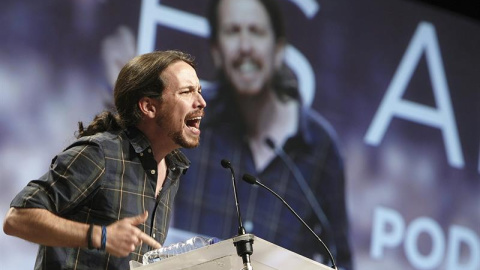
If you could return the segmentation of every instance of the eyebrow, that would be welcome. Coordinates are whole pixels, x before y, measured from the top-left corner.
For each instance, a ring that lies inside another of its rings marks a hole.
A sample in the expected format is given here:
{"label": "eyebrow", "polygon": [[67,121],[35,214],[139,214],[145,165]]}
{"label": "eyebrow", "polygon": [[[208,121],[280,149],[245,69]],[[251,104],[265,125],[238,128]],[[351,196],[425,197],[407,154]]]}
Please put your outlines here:
{"label": "eyebrow", "polygon": [[[187,84],[189,85],[181,86],[182,87],[178,88],[178,91],[184,90],[186,89],[193,90],[197,89],[196,85],[192,84]],[[199,83],[198,90],[199,91],[203,90],[202,89],[202,87]]]}

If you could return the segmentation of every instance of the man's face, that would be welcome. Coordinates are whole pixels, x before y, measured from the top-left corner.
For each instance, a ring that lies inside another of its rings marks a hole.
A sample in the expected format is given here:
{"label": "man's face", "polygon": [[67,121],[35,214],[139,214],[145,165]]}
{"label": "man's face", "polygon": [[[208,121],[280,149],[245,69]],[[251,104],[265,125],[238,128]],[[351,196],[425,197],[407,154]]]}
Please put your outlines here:
{"label": "man's face", "polygon": [[156,121],[157,126],[162,130],[168,132],[168,137],[177,145],[184,148],[192,148],[198,146],[200,137],[200,121],[204,114],[205,101],[201,95],[201,87],[195,70],[188,64],[182,61],[179,61],[172,64],[162,72],[161,76],[166,85],[161,98],[159,111],[157,112]]}
{"label": "man's face", "polygon": [[255,0],[225,0],[220,3],[218,10],[218,43],[212,49],[214,60],[218,68],[222,68],[224,73],[239,95],[255,95],[267,87],[272,78],[274,70],[280,66],[282,54],[281,46],[276,44],[273,30],[268,13],[262,4]]}

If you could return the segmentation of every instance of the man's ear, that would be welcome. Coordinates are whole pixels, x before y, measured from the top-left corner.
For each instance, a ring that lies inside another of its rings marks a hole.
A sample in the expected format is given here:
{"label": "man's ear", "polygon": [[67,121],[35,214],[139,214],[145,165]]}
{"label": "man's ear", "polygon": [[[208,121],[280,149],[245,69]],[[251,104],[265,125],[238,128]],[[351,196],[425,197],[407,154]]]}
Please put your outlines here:
{"label": "man's ear", "polygon": [[155,118],[157,107],[156,109],[156,105],[153,99],[149,97],[143,97],[138,101],[138,105],[143,116],[147,118]]}

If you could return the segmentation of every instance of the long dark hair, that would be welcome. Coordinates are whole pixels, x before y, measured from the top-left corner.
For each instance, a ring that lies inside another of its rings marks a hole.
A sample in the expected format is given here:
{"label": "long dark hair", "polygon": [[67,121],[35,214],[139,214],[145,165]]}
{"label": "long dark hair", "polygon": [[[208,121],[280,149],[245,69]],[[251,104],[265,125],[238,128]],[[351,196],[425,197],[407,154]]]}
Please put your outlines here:
{"label": "long dark hair", "polygon": [[191,55],[179,51],[171,50],[168,51],[156,51],[138,56],[130,60],[121,70],[116,81],[114,91],[114,101],[116,112],[105,111],[97,115],[87,128],[84,128],[83,123],[79,122],[79,126],[77,138],[92,135],[99,132],[119,130],[128,127],[135,126],[142,119],[142,114],[138,105],[138,101],[143,97],[149,96],[153,96],[161,97],[165,84],[160,75],[167,67],[175,62],[183,61],[195,68],[194,60]]}

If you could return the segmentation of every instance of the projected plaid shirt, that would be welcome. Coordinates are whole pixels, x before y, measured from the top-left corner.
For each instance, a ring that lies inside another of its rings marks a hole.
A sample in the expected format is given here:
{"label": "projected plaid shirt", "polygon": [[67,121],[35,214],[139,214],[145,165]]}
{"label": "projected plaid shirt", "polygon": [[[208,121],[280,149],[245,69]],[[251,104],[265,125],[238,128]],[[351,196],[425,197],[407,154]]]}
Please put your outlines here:
{"label": "projected plaid shirt", "polygon": [[[155,217],[153,234],[158,242],[163,243],[167,233],[173,199],[178,189],[179,179],[189,165],[188,159],[179,151],[174,151],[167,156],[168,176],[158,198],[159,205],[154,215],[152,211],[156,202],[155,193],[157,178],[157,167],[149,143],[143,134],[137,128],[114,133],[102,133],[80,139],[54,158],[49,171],[38,180],[31,181],[14,199],[11,204],[12,207],[32,208],[44,208],[64,218],[84,223],[93,223],[99,225],[108,225],[122,218],[135,216],[149,210],[149,217],[145,224],[140,224],[140,230],[151,235],[151,218]],[[148,249],[147,245],[141,245],[128,258],[116,258],[103,251],[91,250],[84,248],[63,248],[40,246],[35,269],[128,269],[129,260],[139,260]]]}
{"label": "projected plaid shirt", "polygon": [[307,108],[301,111],[298,133],[287,141],[283,148],[286,153],[293,161],[307,182],[329,221],[331,233],[327,231],[327,224],[322,224],[313,211],[292,172],[280,157],[276,156],[263,171],[256,171],[252,155],[238,111],[232,103],[214,100],[209,102],[208,112],[202,123],[202,134],[199,148],[184,151],[192,164],[181,183],[178,196],[175,202],[173,227],[182,230],[226,239],[237,235],[238,224],[230,171],[219,165],[222,159],[230,160],[237,175],[239,199],[243,221],[247,232],[307,257],[314,258],[330,266],[329,258],[318,241],[314,237],[276,197],[264,190],[244,183],[240,178],[245,172],[254,175],[284,198],[298,213],[321,237],[332,250],[339,266],[345,269],[353,269],[348,238],[348,224],[345,205],[345,189],[343,165],[339,152],[333,140],[333,134],[329,131],[324,119],[317,113]]}

